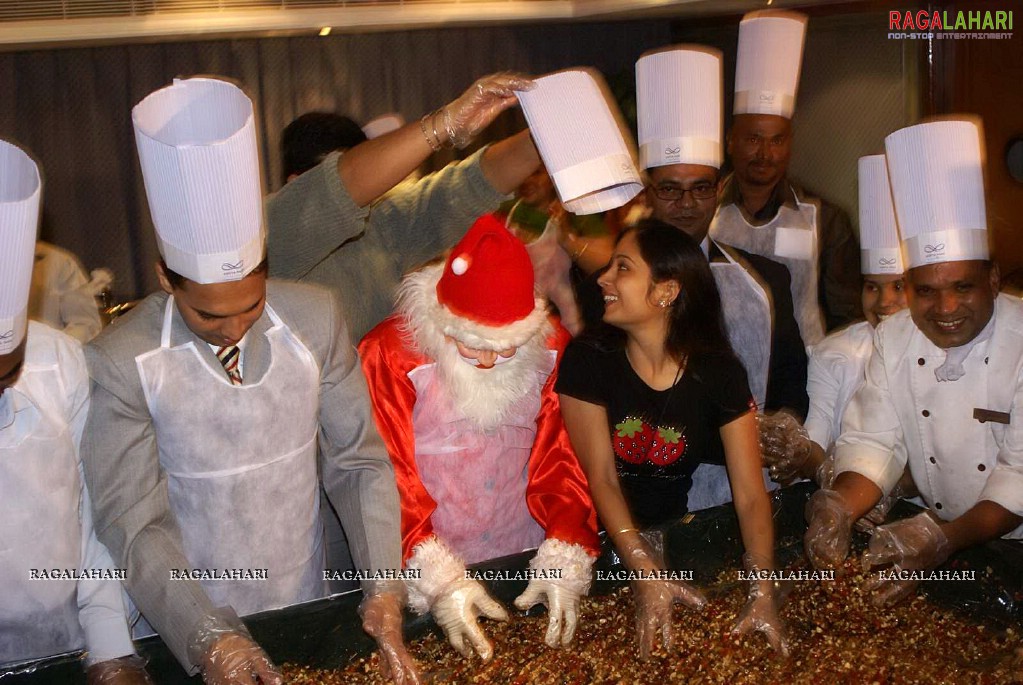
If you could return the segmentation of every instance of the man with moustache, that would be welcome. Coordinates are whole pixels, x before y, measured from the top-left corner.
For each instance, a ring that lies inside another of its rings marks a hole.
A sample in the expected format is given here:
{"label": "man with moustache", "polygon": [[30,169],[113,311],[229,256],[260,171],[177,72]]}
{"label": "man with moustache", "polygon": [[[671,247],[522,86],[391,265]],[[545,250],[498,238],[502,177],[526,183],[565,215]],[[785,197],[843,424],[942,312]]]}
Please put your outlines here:
{"label": "man with moustache", "polygon": [[[774,410],[785,409],[800,417],[806,416],[809,402],[806,391],[807,357],[793,310],[788,269],[770,259],[740,250],[707,237],[717,205],[718,170],[721,164],[721,55],[715,50],[689,47],[659,50],[646,54],[637,62],[637,103],[641,164],[648,173],[647,199],[654,217],[683,231],[699,243],[707,256],[720,293],[729,340],[747,370],[753,395],[760,409]],[[731,501],[731,492],[721,450],[718,459],[700,465],[694,474],[689,506],[695,510]]]}
{"label": "man with moustache", "polygon": [[858,246],[847,215],[832,204],[810,196],[787,178],[792,142],[792,118],[799,77],[806,16],[790,12],[764,11],[747,14],[740,24],[732,127],[727,137],[727,150],[734,172],[725,179],[720,195],[720,206],[710,231],[713,238],[783,263],[790,270],[792,299],[803,342],[808,346],[821,341],[825,332],[860,318],[860,283]]}
{"label": "man with moustache", "polygon": [[474,650],[486,661],[494,650],[475,620],[479,614],[505,621],[508,615],[477,580],[466,577],[465,565],[540,546],[529,567],[559,573],[533,579],[515,603],[521,610],[541,602],[548,606],[549,620],[545,641],[550,646],[569,645],[575,629],[579,599],[588,590],[592,565],[599,551],[595,514],[585,478],[565,431],[555,388],[557,359],[570,338],[566,330],[549,319],[544,299],[535,295],[533,269],[525,247],[492,215],[485,215],[473,225],[446,260],[406,276],[399,291],[397,313],[368,333],[359,347],[377,424],[393,462],[401,500],[402,548],[405,565],[421,574],[408,582],[410,606],[422,614],[429,610],[454,647],[466,657]]}
{"label": "man with moustache", "polygon": [[[988,254],[981,145],[978,127],[971,121],[939,121],[903,128],[886,138],[886,153],[898,226],[907,263],[908,308],[878,325],[864,383],[847,409],[842,434],[837,443],[834,487],[815,492],[806,509],[810,522],[804,545],[815,566],[835,566],[848,554],[851,525],[895,485],[907,463],[929,511],[876,529],[863,565],[902,571],[925,571],[937,567],[957,551],[1002,536],[1023,538],[1023,425],[1015,415],[1023,405],[1023,303],[998,293],[999,275]],[[893,603],[909,595],[920,581],[885,572],[867,582],[877,604]]]}

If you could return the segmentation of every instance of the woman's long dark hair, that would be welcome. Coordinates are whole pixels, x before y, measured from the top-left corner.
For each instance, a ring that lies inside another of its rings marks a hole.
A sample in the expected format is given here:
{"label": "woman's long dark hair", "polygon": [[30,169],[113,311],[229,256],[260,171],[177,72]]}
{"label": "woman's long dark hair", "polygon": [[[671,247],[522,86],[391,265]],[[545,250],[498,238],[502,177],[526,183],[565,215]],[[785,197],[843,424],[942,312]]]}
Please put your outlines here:
{"label": "woman's long dark hair", "polygon": [[[684,232],[656,219],[647,219],[623,231],[617,238],[616,245],[628,234],[634,234],[642,257],[650,269],[652,280],[656,283],[674,279],[680,286],[680,292],[671,306],[669,327],[665,342],[666,351],[677,360],[686,355],[692,356],[713,355],[735,356],[726,334],[719,293],[707,259],[697,243]],[[593,331],[605,345],[610,344],[616,347],[624,344],[625,336],[622,332],[605,325],[602,332]]]}

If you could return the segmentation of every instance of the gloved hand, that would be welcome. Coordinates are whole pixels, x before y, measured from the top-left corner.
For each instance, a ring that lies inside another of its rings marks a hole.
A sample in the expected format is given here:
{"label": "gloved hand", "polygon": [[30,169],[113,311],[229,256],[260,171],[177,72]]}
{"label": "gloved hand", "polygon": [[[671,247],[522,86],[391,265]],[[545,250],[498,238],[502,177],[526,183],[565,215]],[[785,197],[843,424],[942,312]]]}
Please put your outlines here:
{"label": "gloved hand", "polygon": [[252,639],[244,625],[230,607],[221,607],[203,619],[188,640],[188,653],[190,660],[200,668],[206,685],[283,685],[283,677],[263,650]]}
{"label": "gloved hand", "polygon": [[[750,582],[750,588],[747,602],[741,611],[733,628],[733,634],[742,635],[756,630],[764,634],[773,650],[786,658],[789,654],[789,646],[785,627],[779,615],[779,611],[782,600],[781,594],[773,581],[767,579],[761,580],[754,577]],[[752,574],[762,570],[770,570],[771,565],[765,561],[756,559],[752,554],[745,554],[743,560],[745,569]]]}
{"label": "gloved hand", "polygon": [[154,685],[146,670],[146,661],[137,655],[132,655],[103,661],[93,664],[86,669],[87,685]]}
{"label": "gloved hand", "polygon": [[[652,578],[634,579],[631,584],[636,608],[636,629],[641,659],[647,659],[653,650],[658,630],[665,648],[670,651],[674,643],[671,630],[673,609],[676,604],[683,604],[692,609],[701,609],[707,601],[700,591],[681,581]],[[637,532],[626,537],[620,536],[615,541],[615,546],[629,570],[645,573],[650,573],[664,569],[659,552],[651,543]]]}
{"label": "gloved hand", "polygon": [[[900,483],[897,483],[887,495],[883,495],[876,505],[866,514],[855,522],[854,529],[863,532],[869,532],[875,527],[882,524],[891,508],[899,498],[903,496],[903,492]],[[834,455],[829,455],[816,470],[815,480],[822,489],[831,489],[836,477]]]}
{"label": "gloved hand", "polygon": [[236,633],[224,633],[215,641],[200,663],[204,682],[209,685],[283,685],[283,679],[280,673],[263,650],[249,636]]}
{"label": "gloved hand", "polygon": [[[580,598],[589,590],[594,559],[581,545],[567,543],[553,538],[543,541],[530,565],[531,570],[538,572],[547,572],[548,578],[538,577],[531,579],[525,590],[514,602],[518,609],[525,610],[538,603],[543,603],[548,609],[548,627],[544,641],[549,647],[568,646],[573,638],[577,623]],[[560,577],[552,577],[559,574],[549,572],[560,570]]]}
{"label": "gloved hand", "polygon": [[674,644],[672,632],[672,617],[673,609],[676,604],[682,604],[692,609],[701,609],[707,600],[699,590],[681,581],[652,579],[635,579],[631,584],[636,605],[636,628],[641,660],[647,659],[653,650],[658,631],[661,635],[662,642],[666,650],[671,650]]}
{"label": "gloved hand", "polygon": [[[931,570],[942,564],[951,553],[949,542],[940,525],[926,512],[911,518],[901,520],[876,528],[871,538],[868,549],[862,560],[864,570],[891,565],[890,571],[896,572],[904,570]],[[877,606],[884,606],[896,603],[912,593],[918,584],[918,580],[882,579],[877,575],[867,581],[865,588],[872,594],[872,602]]]}
{"label": "gloved hand", "polygon": [[480,78],[458,98],[444,107],[442,112],[443,126],[449,141],[455,148],[464,149],[479,132],[485,128],[504,110],[514,105],[517,101],[514,91],[529,90],[534,87],[533,82],[525,76],[509,72],[501,72]]}
{"label": "gloved hand", "polygon": [[765,466],[769,468],[771,478],[780,484],[787,484],[805,476],[804,472],[810,460],[811,450],[811,441],[805,428],[791,415],[782,411],[769,414],[756,413],[759,435],[759,440]]}
{"label": "gloved hand", "polygon": [[410,570],[419,570],[419,577],[405,581],[409,590],[409,602],[413,609],[420,613],[430,612],[436,622],[443,630],[450,644],[461,654],[466,657],[470,656],[473,648],[486,662],[493,656],[493,647],[476,621],[478,616],[484,615],[491,619],[504,621],[509,618],[505,609],[489,595],[487,591],[477,580],[465,577],[465,566],[441,540],[434,536],[417,545],[407,565]]}
{"label": "gloved hand", "polygon": [[359,613],[362,619],[364,630],[376,641],[381,654],[380,666],[382,675],[398,685],[419,685],[420,679],[416,662],[408,653],[403,642],[402,627],[402,612],[405,601],[404,585],[399,581],[384,581],[364,587],[364,598],[359,607]]}
{"label": "gloved hand", "polygon": [[[476,618],[482,614],[491,619],[502,621],[508,620],[508,615],[503,606],[491,597],[485,588],[477,580],[462,578],[448,585],[432,605],[431,612],[436,622],[443,630],[450,644],[464,657],[470,657],[473,648],[485,662],[493,656],[493,646],[477,623]],[[472,648],[466,643],[467,638]]]}
{"label": "gloved hand", "polygon": [[821,489],[814,493],[807,504],[805,515],[809,523],[804,539],[804,547],[807,557],[815,568],[837,568],[849,554],[853,522],[851,513],[846,507],[844,500],[838,492],[828,489]]}

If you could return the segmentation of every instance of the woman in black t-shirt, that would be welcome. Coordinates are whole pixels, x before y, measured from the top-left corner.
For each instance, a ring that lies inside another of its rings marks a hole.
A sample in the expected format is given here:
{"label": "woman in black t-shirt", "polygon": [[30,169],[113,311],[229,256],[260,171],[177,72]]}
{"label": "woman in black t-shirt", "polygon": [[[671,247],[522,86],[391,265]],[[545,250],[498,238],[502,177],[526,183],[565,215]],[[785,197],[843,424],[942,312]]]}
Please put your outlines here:
{"label": "woman in black t-shirt", "polygon": [[[763,483],[754,409],[744,369],[732,351],[724,330],[719,296],[705,255],[688,235],[660,221],[647,220],[620,235],[609,267],[598,281],[604,295],[606,330],[573,340],[560,363],[556,388],[568,434],[586,474],[597,511],[627,568],[641,576],[662,569],[660,560],[638,530],[683,515],[693,470],[699,461],[712,460],[723,451],[746,552],[746,570],[774,568],[771,506]],[[649,655],[658,629],[669,648],[672,607],[678,601],[697,609],[704,601],[699,592],[679,581],[649,579],[633,582],[641,657]],[[782,624],[777,613],[772,582],[754,580],[749,600],[736,625],[738,631],[762,630],[776,649],[785,650]]]}

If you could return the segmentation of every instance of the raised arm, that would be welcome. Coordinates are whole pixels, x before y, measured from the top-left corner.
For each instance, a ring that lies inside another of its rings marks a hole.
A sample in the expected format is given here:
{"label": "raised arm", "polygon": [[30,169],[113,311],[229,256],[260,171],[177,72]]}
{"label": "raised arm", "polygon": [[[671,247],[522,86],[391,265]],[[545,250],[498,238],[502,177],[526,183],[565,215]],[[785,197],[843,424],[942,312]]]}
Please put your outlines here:
{"label": "raised arm", "polygon": [[[445,146],[464,147],[503,111],[517,103],[514,91],[528,89],[532,83],[526,78],[516,74],[505,72],[483,77],[477,81],[458,98],[435,112],[390,133],[357,145],[339,158],[338,172],[342,182],[358,206],[365,206],[393,187],[421,164],[433,152]],[[495,183],[504,183],[502,175],[509,172],[500,171],[494,176]],[[513,166],[514,159],[498,160]],[[502,192],[510,192],[516,184]]]}

